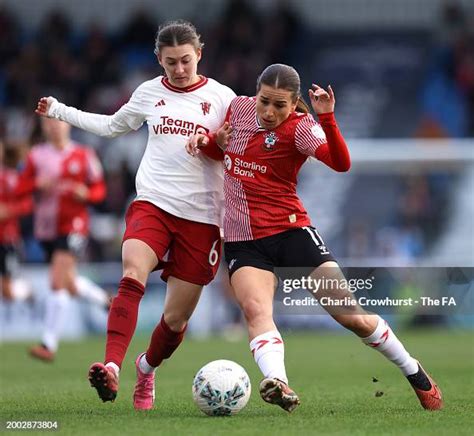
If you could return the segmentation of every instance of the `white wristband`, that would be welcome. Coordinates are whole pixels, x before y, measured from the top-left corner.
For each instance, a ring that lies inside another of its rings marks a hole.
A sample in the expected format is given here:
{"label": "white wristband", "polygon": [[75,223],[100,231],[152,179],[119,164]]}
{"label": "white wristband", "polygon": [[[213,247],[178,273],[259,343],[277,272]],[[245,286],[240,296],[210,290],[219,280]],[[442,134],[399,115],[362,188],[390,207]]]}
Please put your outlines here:
{"label": "white wristband", "polygon": [[49,109],[47,116],[53,118],[60,119],[59,111],[61,103],[59,103],[57,99],[53,97],[48,97],[48,99],[52,99],[52,102]]}

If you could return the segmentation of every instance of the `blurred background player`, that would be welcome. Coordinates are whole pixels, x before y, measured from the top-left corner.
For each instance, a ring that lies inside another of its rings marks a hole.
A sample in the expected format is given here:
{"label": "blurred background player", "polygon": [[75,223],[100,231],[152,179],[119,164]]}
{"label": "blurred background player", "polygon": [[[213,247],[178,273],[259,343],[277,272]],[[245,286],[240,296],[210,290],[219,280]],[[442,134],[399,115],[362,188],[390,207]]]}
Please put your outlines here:
{"label": "blurred background player", "polygon": [[341,287],[334,290],[324,283],[325,279],[335,280],[342,285],[345,278],[335,259],[314,227],[296,192],[297,174],[308,157],[315,157],[337,172],[347,172],[351,165],[349,153],[334,116],[335,98],[331,87],[326,91],[315,84],[309,92],[312,107],[319,119],[318,124],[301,98],[299,76],[294,68],[281,64],[273,64],[266,68],[257,79],[257,97],[238,97],[232,101],[224,126],[214,135],[199,134],[191,138],[186,148],[194,155],[200,145],[207,156],[215,156],[218,149],[216,140],[223,147],[225,168],[224,186],[226,203],[224,223],[225,255],[235,294],[247,321],[251,351],[265,378],[260,385],[260,394],[265,401],[278,405],[290,413],[299,405],[299,398],[289,386],[284,361],[284,343],[273,319],[273,301],[275,290],[275,268],[307,268],[312,278],[319,279],[323,284],[314,296],[318,299],[325,297],[336,303],[324,306],[336,321],[359,336],[364,343],[376,349],[397,366],[407,378],[425,409],[433,410],[442,409],[441,391],[420,365],[406,350],[385,321],[380,316],[367,313],[358,305],[351,292]]}
{"label": "blurred background player", "polygon": [[27,156],[25,167],[21,174],[16,191],[17,196],[34,193],[34,235],[41,243],[50,266],[49,270],[51,291],[47,298],[43,333],[40,344],[29,349],[31,356],[47,362],[53,361],[56,353],[63,323],[66,316],[71,296],[79,296],[107,308],[109,301],[107,293],[88,279],[77,275],[76,262],[86,247],[89,223],[88,205],[102,201],[106,192],[101,165],[93,150],[86,146],[75,143],[70,137],[70,126],[62,121],[44,118],[41,122],[45,142],[33,146]]}
{"label": "blurred background player", "polygon": [[214,131],[222,125],[229,103],[235,95],[233,91],[212,79],[197,74],[197,67],[201,57],[202,44],[194,26],[187,22],[168,22],[159,29],[155,44],[155,53],[166,74],[140,84],[127,103],[111,116],[87,113],[65,105],[50,97],[40,99],[36,113],[40,115],[58,118],[82,129],[104,136],[114,137],[138,129],[147,121],[149,134],[147,147],[136,176],[137,197],[128,209],[122,249],[123,275],[108,318],[106,349],[104,363],[97,362],[90,367],[89,379],[102,401],[114,401],[117,395],[119,371],[136,327],[139,305],[144,293],[149,274],[157,268],[163,268],[162,279],[168,282],[163,315],[152,336],[148,350],[138,356],[136,361],[137,379],[134,395],[134,408],[139,409],[152,409],[154,401],[154,370],[164,359],[169,358],[182,341],[189,320],[197,304],[203,287],[213,279],[219,266],[221,241],[220,231],[223,190],[221,163],[206,158],[201,160],[193,159],[184,152],[184,146],[188,137],[197,132]]}
{"label": "blurred background player", "polygon": [[1,294],[4,301],[12,301],[16,299],[14,276],[18,262],[18,251],[21,239],[19,218],[32,212],[32,200],[30,195],[20,196],[15,195],[15,191],[18,183],[18,165],[20,158],[20,149],[16,147],[6,147],[4,143],[0,139],[0,276]]}

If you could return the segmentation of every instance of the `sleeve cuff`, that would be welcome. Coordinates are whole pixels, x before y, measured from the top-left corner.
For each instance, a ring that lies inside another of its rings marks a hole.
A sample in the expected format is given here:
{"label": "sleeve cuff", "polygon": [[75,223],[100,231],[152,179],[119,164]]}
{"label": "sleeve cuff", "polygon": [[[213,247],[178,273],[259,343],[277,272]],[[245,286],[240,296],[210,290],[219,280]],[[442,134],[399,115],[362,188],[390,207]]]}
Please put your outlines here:
{"label": "sleeve cuff", "polygon": [[61,119],[60,114],[61,110],[61,106],[66,106],[63,104],[58,102],[58,100],[54,99],[54,101],[52,102],[48,112],[48,116],[53,118],[60,119]]}
{"label": "sleeve cuff", "polygon": [[334,112],[332,112],[328,113],[318,114],[318,120],[322,123],[335,122],[335,116]]}

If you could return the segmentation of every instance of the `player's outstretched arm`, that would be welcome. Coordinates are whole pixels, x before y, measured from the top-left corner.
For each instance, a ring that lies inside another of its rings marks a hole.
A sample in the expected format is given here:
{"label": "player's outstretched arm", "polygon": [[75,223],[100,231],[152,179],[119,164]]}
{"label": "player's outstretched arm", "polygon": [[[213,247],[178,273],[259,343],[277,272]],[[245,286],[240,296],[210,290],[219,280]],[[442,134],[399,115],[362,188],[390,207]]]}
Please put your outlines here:
{"label": "player's outstretched arm", "polygon": [[83,130],[102,136],[109,137],[114,137],[128,133],[132,130],[136,130],[142,125],[145,120],[145,116],[142,107],[139,96],[132,95],[130,101],[124,105],[113,115],[105,115],[86,112],[79,110],[75,107],[67,106],[53,97],[43,97],[39,99],[35,113],[41,116],[55,118],[68,123]]}
{"label": "player's outstretched arm", "polygon": [[349,150],[341,133],[338,128],[334,114],[335,104],[335,96],[330,84],[326,90],[314,83],[308,92],[312,107],[318,116],[319,121],[326,135],[327,143],[321,146],[316,150],[315,157],[333,169],[340,172],[345,172],[349,170],[351,165]]}

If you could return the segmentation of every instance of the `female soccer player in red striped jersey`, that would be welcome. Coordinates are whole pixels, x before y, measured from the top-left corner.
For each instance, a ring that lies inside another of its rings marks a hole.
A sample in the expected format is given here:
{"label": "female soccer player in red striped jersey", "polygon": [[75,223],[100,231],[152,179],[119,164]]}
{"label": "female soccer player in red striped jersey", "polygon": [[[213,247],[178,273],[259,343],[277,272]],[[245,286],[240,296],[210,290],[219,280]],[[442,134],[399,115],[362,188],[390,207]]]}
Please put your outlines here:
{"label": "female soccer player in red striped jersey", "polygon": [[154,269],[163,268],[162,278],[168,282],[163,316],[153,333],[148,350],[136,358],[137,381],[134,393],[134,405],[136,409],[152,409],[154,401],[154,370],[164,359],[169,358],[182,341],[188,321],[194,311],[203,287],[213,279],[218,267],[220,254],[220,230],[223,195],[222,164],[211,159],[195,160],[182,150],[188,137],[197,132],[215,131],[223,124],[230,101],[236,96],[233,91],[212,79],[198,75],[197,68],[201,58],[202,44],[194,26],[189,23],[180,21],[167,23],[159,29],[155,44],[155,53],[166,74],[145,82],[136,89],[128,103],[111,116],[87,113],[65,105],[50,97],[41,99],[38,104],[37,114],[59,118],[81,128],[100,135],[113,137],[140,128],[146,120],[149,133],[148,143],[136,177],[137,197],[126,213],[126,228],[122,246],[123,276],[108,318],[105,363],[95,363],[90,367],[89,379],[102,401],[114,401],[118,388],[118,374],[136,326],[139,305],[149,275]]}
{"label": "female soccer player in red striped jersey", "polygon": [[[326,279],[325,283],[332,283],[331,278],[343,285],[345,278],[334,258],[310,220],[296,193],[297,173],[308,157],[315,157],[336,171],[348,171],[350,167],[349,152],[334,118],[335,97],[330,85],[327,90],[313,84],[309,94],[312,107],[319,119],[319,123],[314,120],[300,96],[300,81],[298,73],[289,65],[275,64],[266,68],[257,80],[257,97],[237,97],[231,102],[224,126],[212,135],[197,134],[192,137],[186,147],[189,154],[196,155],[201,149],[209,158],[224,159],[225,169],[224,182],[225,204],[224,232],[225,236],[224,250],[233,288],[248,325],[251,352],[265,377],[260,385],[260,394],[265,401],[278,405],[290,412],[298,406],[299,398],[289,386],[284,363],[284,342],[273,320],[272,302],[276,283],[274,272],[276,267],[307,268],[313,279]],[[315,297],[330,299],[333,304],[324,306],[334,319],[360,337],[364,343],[376,349],[399,367],[411,384],[424,408],[433,410],[442,408],[441,393],[432,379],[409,354],[385,321],[377,315],[367,313],[357,304],[351,293],[341,286],[342,289],[319,289]]]}
{"label": "female soccer player in red striped jersey", "polygon": [[43,332],[40,345],[35,346],[30,349],[31,356],[47,362],[53,361],[58,347],[58,342],[69,304],[70,296],[78,296],[108,309],[109,305],[109,296],[104,290],[86,278],[77,275],[76,264],[86,245],[89,228],[89,214],[87,209],[89,205],[103,200],[106,190],[102,167],[94,151],[88,147],[72,141],[70,135],[70,125],[58,120],[45,118],[41,120],[42,130],[45,141],[32,147],[27,156],[25,167],[20,174],[15,191],[15,195],[34,194],[34,235],[44,249],[49,266],[51,291],[47,297]]}

